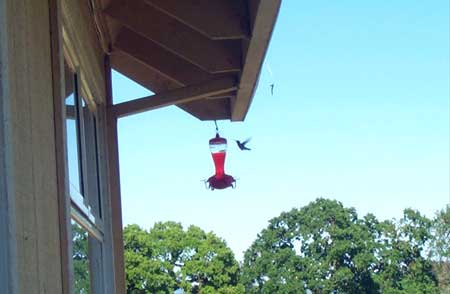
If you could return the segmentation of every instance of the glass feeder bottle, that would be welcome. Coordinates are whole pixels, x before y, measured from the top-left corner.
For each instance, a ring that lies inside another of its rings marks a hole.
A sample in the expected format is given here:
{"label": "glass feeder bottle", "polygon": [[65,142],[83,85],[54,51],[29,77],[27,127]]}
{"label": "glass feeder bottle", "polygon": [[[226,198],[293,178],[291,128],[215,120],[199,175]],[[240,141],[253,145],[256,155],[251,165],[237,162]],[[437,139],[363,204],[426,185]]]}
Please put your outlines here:
{"label": "glass feeder bottle", "polygon": [[227,140],[224,138],[220,137],[218,133],[217,133],[215,138],[211,139],[209,142],[209,147],[211,152],[215,167],[215,177],[219,179],[220,178],[224,177],[225,174],[224,167],[225,160],[227,147]]}

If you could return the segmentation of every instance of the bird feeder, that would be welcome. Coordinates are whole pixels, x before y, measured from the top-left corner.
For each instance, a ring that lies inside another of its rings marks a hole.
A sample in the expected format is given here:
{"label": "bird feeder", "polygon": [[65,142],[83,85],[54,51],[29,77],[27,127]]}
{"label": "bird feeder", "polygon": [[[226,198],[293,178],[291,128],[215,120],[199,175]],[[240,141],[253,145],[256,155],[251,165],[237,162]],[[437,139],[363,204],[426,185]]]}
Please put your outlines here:
{"label": "bird feeder", "polygon": [[231,176],[226,174],[224,169],[224,165],[226,156],[227,144],[227,139],[220,137],[217,132],[215,138],[209,139],[209,145],[212,156],[214,162],[215,170],[215,174],[209,178],[206,182],[208,188],[212,190],[217,189],[225,189],[231,187],[235,188],[235,179]]}

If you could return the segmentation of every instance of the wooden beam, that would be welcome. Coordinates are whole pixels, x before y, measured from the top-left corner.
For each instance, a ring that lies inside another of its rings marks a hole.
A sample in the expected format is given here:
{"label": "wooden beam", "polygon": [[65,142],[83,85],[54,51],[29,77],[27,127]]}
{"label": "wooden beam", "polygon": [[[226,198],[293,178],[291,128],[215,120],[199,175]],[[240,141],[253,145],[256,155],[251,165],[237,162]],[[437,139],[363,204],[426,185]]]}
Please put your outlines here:
{"label": "wooden beam", "polygon": [[235,39],[249,38],[249,24],[247,18],[247,12],[246,1],[238,0],[198,0],[194,1],[164,0],[145,0],[146,3],[153,6],[195,30],[214,40]]}
{"label": "wooden beam", "polygon": [[[160,93],[179,88],[186,85],[165,78],[157,72],[143,63],[131,56],[120,51],[115,50],[111,56],[111,61],[114,69],[125,75],[141,85],[155,93]],[[192,102],[177,106],[188,112],[198,118],[203,120],[206,117],[214,117],[212,113],[213,109],[217,110],[215,117],[220,117],[220,119],[230,119],[230,112],[229,107],[224,111],[220,110],[218,106],[211,109],[207,100],[208,99],[235,98],[236,96],[236,91],[229,91],[231,92],[214,95],[205,99],[199,100],[195,104]],[[204,116],[202,111],[198,110],[203,102],[208,109],[207,116]],[[219,74],[217,78],[221,78],[221,74]],[[226,112],[228,116],[223,116]],[[200,114],[203,116],[196,116]]]}
{"label": "wooden beam", "polygon": [[[134,32],[126,28],[124,28],[117,39],[112,56],[113,67],[119,71],[148,89],[155,93],[178,88],[192,84],[196,84],[225,77],[235,76],[234,73],[211,74],[167,51],[162,49],[158,45]],[[236,93],[228,93],[210,97],[213,99],[236,96]],[[152,51],[152,55],[147,53]]]}
{"label": "wooden beam", "polygon": [[143,0],[134,0],[123,3],[115,3],[106,9],[105,13],[114,18],[130,29],[136,32],[158,44],[164,48],[211,73],[215,73],[237,71],[241,70],[241,48],[239,40],[234,40],[214,41],[208,38],[150,5],[145,4]]}
{"label": "wooden beam", "polygon": [[111,49],[110,46],[112,38],[107,24],[106,17],[102,13],[102,0],[90,0],[89,3],[91,7],[91,12],[93,17],[92,17],[95,29],[98,36],[99,42],[105,54],[109,54]]}
{"label": "wooden beam", "polygon": [[161,75],[156,71],[150,67],[141,62],[132,56],[125,53],[121,51],[115,50],[111,55],[111,64],[114,69],[153,92],[153,93],[157,93],[167,91],[167,90],[182,87],[183,85],[174,81],[168,79]]}
{"label": "wooden beam", "polygon": [[224,78],[196,85],[192,85],[162,93],[130,101],[117,104],[112,106],[111,110],[115,117],[121,117],[142,112],[176,104],[184,103],[201,99],[214,95],[229,92],[237,89],[236,82],[233,78]]}
{"label": "wooden beam", "polygon": [[182,86],[190,84],[195,84],[214,79],[214,75],[207,72],[195,65],[176,55],[171,52],[166,50],[154,42],[126,28],[124,28],[119,34],[114,46],[114,50],[119,50],[127,54],[132,56],[138,60],[151,68],[166,78]]}
{"label": "wooden beam", "polygon": [[269,1],[251,1],[253,4],[259,2],[259,5],[250,5],[256,7],[249,13],[254,16],[252,37],[248,45],[248,49],[245,56],[245,60],[240,82],[240,86],[237,93],[237,97],[232,104],[231,119],[233,121],[243,121],[247,113],[254,95],[257,84],[264,59],[281,4],[281,0],[273,0]]}
{"label": "wooden beam", "polygon": [[66,168],[66,138],[65,136],[66,118],[64,114],[64,106],[68,91],[73,91],[73,84],[68,82],[72,89],[66,85],[64,58],[62,46],[61,17],[61,9],[59,1],[55,0],[49,0],[50,22],[52,75],[53,95],[53,110],[55,147],[56,169],[56,181],[57,185],[59,220],[60,242],[62,289],[62,294],[69,294],[71,287],[70,278],[73,272],[71,265],[72,257],[72,246],[68,246],[71,239],[70,216],[70,198],[66,184],[66,180],[68,176]]}
{"label": "wooden beam", "polygon": [[188,103],[182,104],[178,104],[177,106],[187,112],[199,119],[204,121],[207,120],[215,120],[230,119],[230,98],[224,98],[220,99],[205,99],[192,101]]}
{"label": "wooden beam", "polygon": [[106,128],[107,132],[106,136],[107,156],[107,161],[109,192],[111,213],[110,217],[112,221],[112,249],[114,257],[114,282],[115,294],[121,294],[126,293],[125,269],[123,240],[121,199],[120,178],[119,155],[118,145],[117,118],[110,110],[112,106],[112,90],[111,69],[109,57],[105,56],[105,74],[106,104],[107,109],[106,118]]}
{"label": "wooden beam", "polygon": [[212,96],[211,96],[206,99],[215,100],[213,99],[218,99],[231,98],[236,97],[236,91],[231,91],[226,93],[220,94],[219,94]]}

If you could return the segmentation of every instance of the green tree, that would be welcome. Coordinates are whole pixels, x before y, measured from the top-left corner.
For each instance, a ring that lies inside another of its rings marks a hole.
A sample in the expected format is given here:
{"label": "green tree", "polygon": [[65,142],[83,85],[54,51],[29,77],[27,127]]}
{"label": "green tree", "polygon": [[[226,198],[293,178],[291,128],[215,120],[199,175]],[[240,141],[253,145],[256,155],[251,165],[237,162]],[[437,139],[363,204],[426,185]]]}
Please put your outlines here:
{"label": "green tree", "polygon": [[411,209],[405,209],[403,217],[399,220],[395,221],[385,221],[380,224],[380,234],[377,241],[380,245],[376,255],[379,261],[375,272],[374,273],[374,278],[380,286],[382,293],[393,294],[401,293],[408,294],[425,294],[427,293],[432,294],[437,293],[437,283],[436,278],[432,270],[432,262],[426,256],[426,250],[429,246],[431,236],[431,221],[420,213]]}
{"label": "green tree", "polygon": [[436,214],[432,224],[432,238],[430,254],[431,257],[434,262],[433,266],[439,282],[440,293],[445,294],[450,294],[450,205],[448,205]]}
{"label": "green tree", "polygon": [[323,199],[318,199],[301,209],[293,209],[269,221],[269,226],[260,233],[255,241],[245,254],[242,280],[248,293],[305,293],[307,289],[315,293],[345,293],[349,294],[372,293],[402,294],[425,293],[437,293],[436,278],[432,271],[432,262],[424,256],[431,237],[430,229],[431,221],[417,212],[406,208],[403,218],[398,221],[388,221],[380,222],[371,214],[359,219],[354,208],[345,208],[340,202]]}
{"label": "green tree", "polygon": [[350,208],[345,208],[337,201],[319,199],[300,209],[294,209],[275,218],[270,220],[268,228],[263,230],[246,253],[243,268],[243,280],[248,293],[305,293],[307,288],[314,293],[378,293],[377,287],[372,278],[371,271],[376,262],[374,254],[376,247],[373,236],[375,217],[370,215],[364,220],[359,220],[354,209]]}
{"label": "green tree", "polygon": [[210,293],[233,294],[244,293],[243,287],[238,283],[239,273],[239,266],[232,251],[227,246],[225,242],[212,233],[207,233],[195,226],[191,226],[185,231],[180,223],[169,222],[155,224],[148,232],[135,225],[127,226],[124,230],[125,258],[128,294],[157,293],[172,293],[177,289],[181,288],[190,293],[199,293],[206,294]]}

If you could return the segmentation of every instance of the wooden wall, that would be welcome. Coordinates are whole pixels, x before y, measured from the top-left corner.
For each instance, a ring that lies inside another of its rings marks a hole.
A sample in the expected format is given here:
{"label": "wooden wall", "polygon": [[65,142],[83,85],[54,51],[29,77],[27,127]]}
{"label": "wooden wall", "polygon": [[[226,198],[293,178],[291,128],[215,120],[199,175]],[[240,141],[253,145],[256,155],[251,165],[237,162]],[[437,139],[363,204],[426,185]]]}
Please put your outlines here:
{"label": "wooden wall", "polygon": [[1,85],[0,89],[1,113],[1,157],[0,174],[2,179],[1,198],[4,205],[0,211],[2,218],[6,220],[7,236],[2,235],[2,244],[7,240],[7,259],[6,263],[9,273],[5,282],[8,288],[4,293],[13,294],[38,294],[62,293],[61,253],[56,169],[54,112],[49,4],[49,0],[0,0],[0,35]]}
{"label": "wooden wall", "polygon": [[0,293],[13,293],[14,289],[12,288],[17,284],[13,280],[13,274],[16,270],[14,259],[9,256],[15,255],[14,249],[15,247],[15,237],[10,232],[9,219],[10,219],[8,211],[12,211],[11,206],[14,202],[9,200],[7,193],[6,180],[5,143],[6,139],[4,129],[4,108],[3,103],[5,95],[6,79],[5,80],[6,68],[6,49],[4,45],[6,45],[6,31],[1,28],[6,28],[6,19],[5,15],[6,9],[6,3],[2,0],[0,0]]}

